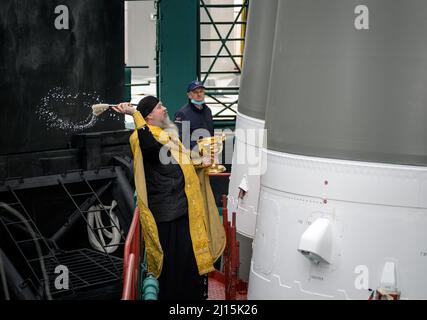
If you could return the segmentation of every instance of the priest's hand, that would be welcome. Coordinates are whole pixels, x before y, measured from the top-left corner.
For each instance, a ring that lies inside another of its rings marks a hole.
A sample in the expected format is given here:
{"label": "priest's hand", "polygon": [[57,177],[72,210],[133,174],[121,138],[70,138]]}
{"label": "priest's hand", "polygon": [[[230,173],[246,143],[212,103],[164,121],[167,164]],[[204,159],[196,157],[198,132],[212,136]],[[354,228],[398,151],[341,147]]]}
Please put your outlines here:
{"label": "priest's hand", "polygon": [[131,103],[124,102],[126,103],[121,103],[116,106],[112,107],[113,110],[119,113],[131,115],[133,115],[136,111],[135,107],[132,106]]}

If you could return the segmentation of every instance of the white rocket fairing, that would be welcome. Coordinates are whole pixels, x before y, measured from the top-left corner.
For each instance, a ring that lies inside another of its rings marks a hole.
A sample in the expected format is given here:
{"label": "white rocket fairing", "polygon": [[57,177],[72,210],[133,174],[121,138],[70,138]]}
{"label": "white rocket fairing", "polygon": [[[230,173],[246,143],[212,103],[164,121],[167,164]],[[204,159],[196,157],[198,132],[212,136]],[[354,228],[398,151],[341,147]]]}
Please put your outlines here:
{"label": "white rocket fairing", "polygon": [[[372,289],[385,297],[408,299],[427,299],[427,276],[423,273],[427,268],[427,116],[427,19],[427,2],[420,0],[366,0],[362,3],[354,0],[279,0],[275,20],[274,42],[266,99],[265,120],[267,143],[264,154],[266,170],[260,178],[260,189],[250,274],[248,299],[368,299]],[[241,87],[255,78],[263,78],[266,74],[254,74],[250,79],[243,77]],[[245,226],[241,213],[238,217],[238,226]],[[240,97],[241,105],[247,99],[243,90]],[[231,197],[238,182],[230,184]],[[272,56],[266,49],[259,57]],[[247,36],[249,41],[254,30],[249,28]],[[245,55],[250,55],[250,47],[246,47]],[[252,0],[251,4],[268,2]],[[264,24],[258,22],[258,28],[263,28]]]}
{"label": "white rocket fairing", "polygon": [[262,1],[254,0],[249,2],[248,20],[243,67],[240,86],[238,111],[236,120],[235,143],[232,164],[232,172],[229,186],[228,209],[231,214],[234,210],[237,214],[237,223],[238,239],[240,243],[240,277],[247,280],[249,276],[250,260],[252,253],[252,241],[254,237],[260,187],[260,175],[263,171],[261,160],[264,138],[264,118],[269,84],[275,25],[275,19],[277,11],[277,0]]}

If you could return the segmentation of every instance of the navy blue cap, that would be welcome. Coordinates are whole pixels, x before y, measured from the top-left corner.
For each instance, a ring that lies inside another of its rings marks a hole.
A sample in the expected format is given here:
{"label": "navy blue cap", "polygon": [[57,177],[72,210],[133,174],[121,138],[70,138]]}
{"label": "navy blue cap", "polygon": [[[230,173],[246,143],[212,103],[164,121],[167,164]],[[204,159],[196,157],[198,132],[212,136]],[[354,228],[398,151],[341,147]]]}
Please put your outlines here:
{"label": "navy blue cap", "polygon": [[190,82],[187,88],[187,93],[201,87],[204,88],[205,88],[202,82],[196,80],[191,82]]}

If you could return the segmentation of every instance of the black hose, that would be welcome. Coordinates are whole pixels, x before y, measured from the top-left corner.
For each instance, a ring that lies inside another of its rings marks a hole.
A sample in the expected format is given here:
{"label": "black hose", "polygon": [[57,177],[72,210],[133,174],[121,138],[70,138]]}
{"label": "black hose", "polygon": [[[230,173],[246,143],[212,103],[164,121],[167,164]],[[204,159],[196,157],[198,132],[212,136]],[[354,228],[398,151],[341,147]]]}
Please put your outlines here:
{"label": "black hose", "polygon": [[6,301],[10,299],[9,288],[12,296],[20,300],[37,300],[37,297],[28,285],[24,280],[21,275],[3,251],[0,248],[0,259],[2,264],[5,279],[4,278],[5,297]]}
{"label": "black hose", "polygon": [[7,284],[5,271],[3,259],[3,253],[1,249],[0,250],[0,275],[4,292],[4,299],[6,300],[10,300],[10,297]]}
{"label": "black hose", "polygon": [[22,215],[22,214],[17,211],[8,205],[2,202],[0,202],[0,207],[1,207],[22,221],[27,228],[32,237],[34,241],[38,256],[39,256],[41,269],[43,275],[45,290],[45,294],[47,298],[47,300],[52,300],[52,298],[49,287],[49,281],[46,270],[43,255],[36,235],[34,231],[27,221]]}

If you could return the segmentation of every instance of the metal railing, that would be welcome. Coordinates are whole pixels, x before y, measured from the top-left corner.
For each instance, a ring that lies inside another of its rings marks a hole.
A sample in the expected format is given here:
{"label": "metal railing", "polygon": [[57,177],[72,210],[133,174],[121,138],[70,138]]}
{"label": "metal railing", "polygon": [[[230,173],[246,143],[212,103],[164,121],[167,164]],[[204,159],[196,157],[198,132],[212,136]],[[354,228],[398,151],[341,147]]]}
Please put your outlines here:
{"label": "metal railing", "polygon": [[[142,83],[132,83],[130,77],[130,79],[126,79],[125,84],[125,87],[142,86],[149,86],[151,83],[151,81],[147,81]],[[125,69],[131,69],[129,70],[136,69],[147,69],[150,67],[148,66],[127,66],[126,64]],[[130,80],[130,82],[126,82],[127,81],[128,81]]]}
{"label": "metal railing", "polygon": [[122,300],[137,300],[139,296],[139,271],[140,249],[141,234],[140,227],[139,215],[139,211],[138,207],[136,207],[131,225],[126,239],[124,252],[123,279],[123,287]]}
{"label": "metal railing", "polygon": [[[245,37],[247,11],[249,0],[242,0],[242,4],[207,4],[204,0],[200,0],[200,16],[205,13],[208,21],[203,21],[200,17],[199,28],[206,26],[213,28],[215,37],[204,37],[200,39],[199,47],[200,65],[201,67],[207,59],[212,59],[204,71],[200,66],[199,78],[202,82],[206,84],[206,94],[209,106],[213,107],[213,117],[216,122],[221,121],[235,121],[239,90],[239,86],[235,85],[226,87],[208,85],[212,75],[229,75],[238,78],[241,74]],[[237,8],[239,9],[233,21],[216,21],[214,18],[214,10],[226,8]],[[215,55],[210,52],[202,52],[202,43],[216,43],[221,43]],[[218,63],[219,59],[227,59],[231,68],[227,70],[217,70],[214,66]],[[240,50],[239,54],[233,53],[228,46],[234,42],[240,42]],[[232,32],[236,30],[237,26],[241,28],[240,33],[240,37],[235,37]],[[228,31],[221,33],[219,26],[229,26]]]}

